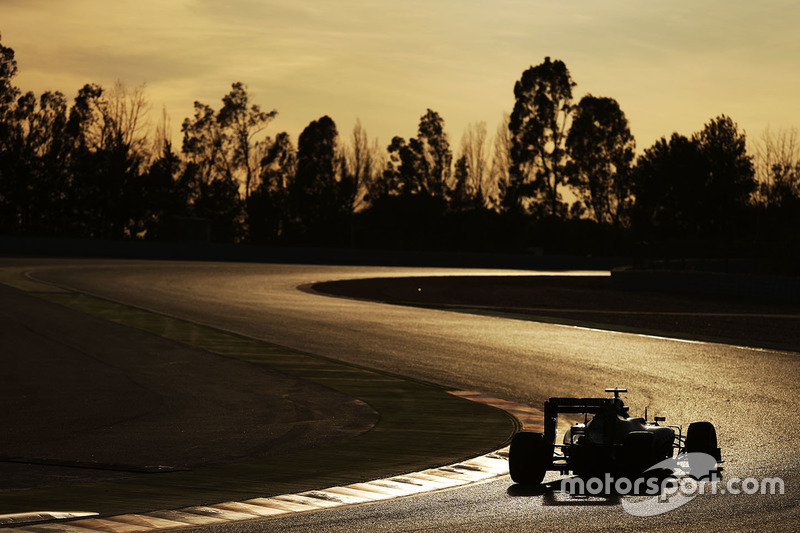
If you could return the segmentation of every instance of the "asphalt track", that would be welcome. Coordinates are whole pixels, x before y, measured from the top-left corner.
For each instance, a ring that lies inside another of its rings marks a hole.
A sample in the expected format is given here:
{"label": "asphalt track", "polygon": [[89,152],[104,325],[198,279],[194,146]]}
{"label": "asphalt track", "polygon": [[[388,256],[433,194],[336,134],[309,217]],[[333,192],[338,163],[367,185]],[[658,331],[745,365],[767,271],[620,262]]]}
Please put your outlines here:
{"label": "asphalt track", "polygon": [[4,430],[0,436],[0,492],[103,479],[116,479],[142,473],[176,471],[311,448],[358,435],[375,426],[380,416],[366,405],[327,388],[238,360],[227,358],[61,306],[0,284],[0,342],[5,381],[0,397],[5,407],[2,417]]}
{"label": "asphalt track", "polygon": [[797,380],[800,375],[800,356],[792,352],[757,349],[518,320],[325,297],[296,290],[298,286],[320,281],[349,278],[481,274],[490,273],[447,270],[280,265],[75,261],[36,262],[29,269],[36,278],[321,355],[463,389],[485,391],[511,400],[536,404],[550,396],[596,396],[605,386],[626,386],[630,391],[625,400],[636,410],[645,408],[678,424],[707,419],[717,426],[725,460],[725,478],[780,477],[785,480],[785,495],[704,495],[664,516],[645,518],[629,517],[615,500],[562,501],[555,494],[520,491],[506,478],[494,482],[374,504],[218,527],[227,531],[342,531],[453,530],[470,531],[565,530],[632,531],[689,529],[699,531],[800,530],[798,477],[800,473]]}
{"label": "asphalt track", "polygon": [[[0,390],[0,403],[9,407],[2,417],[4,431],[0,436],[0,525],[41,518],[35,510],[79,509],[115,519],[71,522],[68,531],[131,529],[175,527],[218,521],[218,513],[237,520],[330,506],[385,498],[387,483],[395,496],[419,492],[417,482],[391,480],[362,486],[365,482],[448,464],[422,484],[437,487],[461,485],[450,478],[477,480],[507,473],[507,462],[500,456],[461,465],[462,460],[501,448],[519,425],[494,399],[466,392],[455,394],[437,385],[351,365],[203,325],[27,279],[14,269],[0,269],[0,316],[0,360],[9,383]],[[244,513],[222,509],[231,502],[256,502]],[[172,509],[168,518],[140,514]],[[67,525],[31,525],[34,531]]]}

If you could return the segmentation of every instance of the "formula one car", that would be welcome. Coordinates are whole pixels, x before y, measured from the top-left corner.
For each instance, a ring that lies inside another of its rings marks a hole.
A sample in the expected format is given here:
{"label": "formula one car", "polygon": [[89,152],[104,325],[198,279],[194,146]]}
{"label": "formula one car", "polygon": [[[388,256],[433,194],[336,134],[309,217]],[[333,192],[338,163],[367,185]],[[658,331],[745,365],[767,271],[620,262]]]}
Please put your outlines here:
{"label": "formula one car", "polygon": [[[629,417],[628,410],[619,395],[628,389],[612,388],[604,390],[614,394],[614,398],[550,398],[544,405],[544,433],[524,431],[516,433],[512,439],[509,452],[509,469],[512,480],[519,484],[540,484],[549,469],[565,474],[572,473],[584,478],[601,476],[607,473],[617,476],[637,477],[662,460],[672,457],[676,450],[680,453],[699,452],[706,453],[721,462],[715,427],[709,422],[695,422],[690,424],[684,437],[680,426],[658,424],[666,419],[656,416],[652,422],[642,418]],[[555,444],[558,414],[584,414],[584,422],[572,425],[564,435],[563,444]]]}

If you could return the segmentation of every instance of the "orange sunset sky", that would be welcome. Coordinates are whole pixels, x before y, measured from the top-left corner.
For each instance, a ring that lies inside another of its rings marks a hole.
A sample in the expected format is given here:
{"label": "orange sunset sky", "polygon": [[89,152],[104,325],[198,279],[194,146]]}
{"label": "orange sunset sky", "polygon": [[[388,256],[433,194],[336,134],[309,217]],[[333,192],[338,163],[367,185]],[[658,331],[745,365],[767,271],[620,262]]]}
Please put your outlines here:
{"label": "orange sunset sky", "polygon": [[20,73],[15,82],[24,91],[60,90],[71,98],[84,83],[94,82],[110,88],[118,78],[131,88],[145,82],[154,118],[166,107],[176,139],[195,99],[219,108],[233,81],[245,82],[254,103],[279,112],[268,133],[287,131],[295,138],[307,123],[327,113],[336,121],[341,135],[348,135],[358,116],[369,134],[385,146],[394,135],[413,136],[420,116],[430,107],[442,114],[454,146],[469,122],[485,121],[490,134],[513,105],[513,85],[525,69],[549,56],[565,61],[576,83],[575,100],[588,93],[616,98],[628,117],[640,151],[674,130],[689,135],[717,114],[728,114],[755,139],[768,124],[774,129],[800,126],[800,3],[787,1],[623,0],[575,0],[558,2],[531,0],[407,0],[400,2],[356,0],[226,0],[0,0],[0,30],[3,44],[16,50]]}

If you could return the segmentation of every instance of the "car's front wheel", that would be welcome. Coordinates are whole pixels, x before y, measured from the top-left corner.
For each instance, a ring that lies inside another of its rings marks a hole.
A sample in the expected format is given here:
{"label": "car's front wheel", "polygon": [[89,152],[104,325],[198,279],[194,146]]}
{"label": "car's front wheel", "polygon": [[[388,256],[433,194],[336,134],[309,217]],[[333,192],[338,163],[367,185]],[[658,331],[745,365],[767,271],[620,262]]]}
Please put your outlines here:
{"label": "car's front wheel", "polygon": [[699,452],[700,453],[705,453],[714,457],[717,461],[721,461],[721,455],[717,440],[716,430],[712,423],[705,421],[691,423],[688,428],[683,451],[687,453]]}

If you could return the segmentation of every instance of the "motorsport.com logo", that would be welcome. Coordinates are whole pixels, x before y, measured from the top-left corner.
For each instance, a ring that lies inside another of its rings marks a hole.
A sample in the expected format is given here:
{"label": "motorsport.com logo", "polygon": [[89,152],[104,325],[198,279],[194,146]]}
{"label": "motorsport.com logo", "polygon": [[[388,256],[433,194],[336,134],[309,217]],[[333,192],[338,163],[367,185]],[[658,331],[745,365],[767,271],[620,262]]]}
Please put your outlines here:
{"label": "motorsport.com logo", "polygon": [[724,484],[719,480],[716,459],[709,454],[693,452],[680,454],[676,457],[666,459],[650,467],[642,476],[632,480],[625,477],[613,478],[608,472],[603,479],[595,477],[586,479],[575,477],[566,478],[561,480],[561,491],[568,494],[597,495],[615,494],[621,496],[649,496],[649,498],[629,501],[624,499],[621,506],[629,514],[642,517],[659,515],[676,509],[693,500],[696,496],[704,494],[764,494],[785,494],[784,480],[780,478],[764,478],[760,480],[753,478],[729,478]]}

